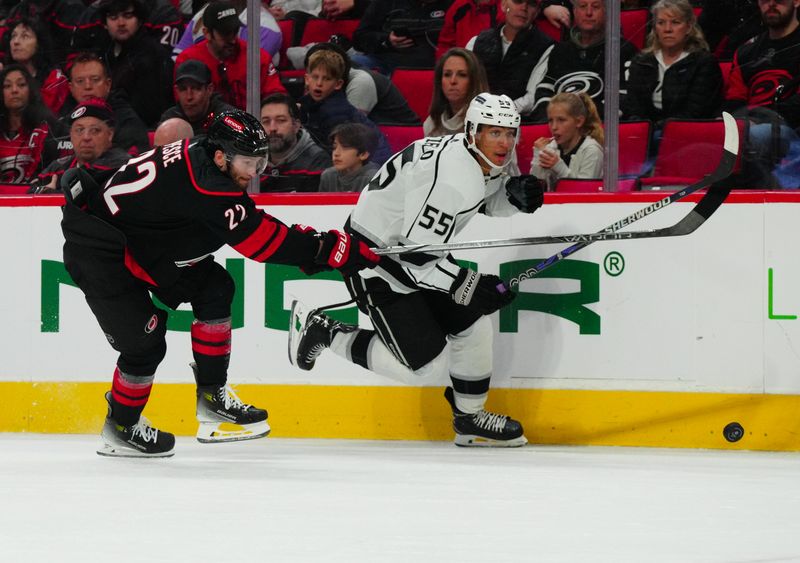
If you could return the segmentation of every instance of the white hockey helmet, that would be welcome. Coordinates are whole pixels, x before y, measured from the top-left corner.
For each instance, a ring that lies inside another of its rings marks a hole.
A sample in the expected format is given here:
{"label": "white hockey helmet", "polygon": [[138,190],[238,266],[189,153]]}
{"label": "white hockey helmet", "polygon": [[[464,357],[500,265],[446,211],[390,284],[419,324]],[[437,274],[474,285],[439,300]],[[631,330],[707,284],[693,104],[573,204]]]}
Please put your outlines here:
{"label": "white hockey helmet", "polygon": [[483,125],[513,128],[518,138],[521,119],[513,101],[507,95],[497,95],[485,92],[476,96],[470,103],[465,116],[465,131],[467,138],[468,148],[479,156],[491,169],[492,174],[498,174],[511,162],[512,158],[507,158],[502,166],[497,166],[477,147],[476,142],[479,126]]}

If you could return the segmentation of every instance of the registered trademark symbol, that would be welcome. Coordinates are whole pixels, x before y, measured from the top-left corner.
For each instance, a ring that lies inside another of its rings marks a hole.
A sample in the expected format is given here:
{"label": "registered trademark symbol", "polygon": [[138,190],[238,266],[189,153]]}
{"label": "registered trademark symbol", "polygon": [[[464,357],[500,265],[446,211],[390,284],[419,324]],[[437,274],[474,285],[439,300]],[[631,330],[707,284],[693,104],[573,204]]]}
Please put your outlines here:
{"label": "registered trademark symbol", "polygon": [[615,277],[620,275],[624,271],[625,263],[623,256],[619,252],[613,251],[606,255],[604,259],[604,268],[606,273],[610,276]]}

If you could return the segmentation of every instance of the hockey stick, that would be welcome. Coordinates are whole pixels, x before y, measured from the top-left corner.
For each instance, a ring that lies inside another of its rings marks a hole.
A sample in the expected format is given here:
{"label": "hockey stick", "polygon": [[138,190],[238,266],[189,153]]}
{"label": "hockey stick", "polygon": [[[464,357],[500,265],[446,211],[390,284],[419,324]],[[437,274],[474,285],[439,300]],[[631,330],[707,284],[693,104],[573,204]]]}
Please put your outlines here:
{"label": "hockey stick", "polygon": [[[699,181],[680,190],[616,222],[597,233],[587,234],[534,237],[435,244],[424,244],[371,249],[379,255],[402,254],[412,252],[432,252],[465,249],[506,247],[510,246],[548,244],[563,242],[575,243],[533,267],[511,280],[512,285],[534,276],[550,266],[594,242],[605,240],[627,240],[631,239],[687,235],[694,231],[720,206],[731,189],[713,185],[728,176],[733,171],[739,150],[739,138],[737,123],[729,113],[723,113],[725,135],[722,158],[716,170]],[[672,226],[652,230],[620,232],[619,230],[695,192],[712,186],[688,214]]]}

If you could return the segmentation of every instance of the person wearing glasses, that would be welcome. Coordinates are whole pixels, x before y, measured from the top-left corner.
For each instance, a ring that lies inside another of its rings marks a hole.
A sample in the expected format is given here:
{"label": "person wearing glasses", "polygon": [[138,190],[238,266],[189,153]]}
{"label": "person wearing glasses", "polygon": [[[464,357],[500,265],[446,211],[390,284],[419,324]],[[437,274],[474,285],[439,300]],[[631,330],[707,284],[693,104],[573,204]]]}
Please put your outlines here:
{"label": "person wearing glasses", "polygon": [[69,137],[71,116],[78,105],[92,98],[99,98],[106,101],[113,110],[115,116],[116,130],[113,141],[114,146],[120,148],[133,155],[138,154],[150,148],[146,125],[132,107],[125,94],[112,89],[112,82],[106,63],[95,54],[90,52],[78,53],[67,71],[69,82],[70,95],[64,103],[58,120],[45,146],[44,162],[48,163],[58,158],[71,155],[73,147]]}
{"label": "person wearing glasses", "polygon": [[[234,107],[245,110],[247,102],[247,43],[238,36],[241,23],[236,7],[232,2],[220,1],[210,3],[205,9],[203,20],[205,40],[182,51],[174,61],[177,68],[186,60],[200,60],[210,69],[215,91],[220,94],[224,101]],[[260,98],[262,99],[271,93],[286,91],[272,62],[272,58],[268,52],[260,48]]]}
{"label": "person wearing glasses", "polygon": [[98,171],[108,171],[113,170],[124,164],[130,156],[127,152],[113,145],[113,139],[117,130],[114,112],[107,102],[99,98],[89,98],[76,106],[69,118],[69,139],[75,153],[60,158],[49,164],[40,174],[29,193],[43,193],[57,191],[59,178],[68,170],[79,166],[91,168]]}
{"label": "person wearing glasses", "polygon": [[538,0],[503,0],[501,7],[505,17],[505,22],[480,33],[468,43],[467,48],[473,51],[485,68],[491,92],[509,96],[514,101],[517,111],[523,116],[528,114],[534,107],[533,91],[528,85],[536,83],[546,67],[547,56],[554,45],[554,41],[532,24],[538,14]]}

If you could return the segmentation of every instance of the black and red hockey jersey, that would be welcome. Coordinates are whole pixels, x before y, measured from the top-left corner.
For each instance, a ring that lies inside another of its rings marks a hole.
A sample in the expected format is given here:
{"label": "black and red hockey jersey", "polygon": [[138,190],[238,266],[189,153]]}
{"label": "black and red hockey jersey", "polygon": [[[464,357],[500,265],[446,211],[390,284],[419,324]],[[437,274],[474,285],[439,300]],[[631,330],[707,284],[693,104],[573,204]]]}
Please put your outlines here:
{"label": "black and red hockey jersey", "polygon": [[45,122],[29,132],[23,130],[17,131],[14,135],[10,135],[6,132],[0,132],[0,183],[26,183],[34,179],[41,165],[42,153],[48,133],[48,126]]}
{"label": "black and red hockey jersey", "polygon": [[181,268],[190,266],[227,244],[246,257],[258,261],[304,266],[312,264],[319,247],[318,239],[311,234],[295,230],[258,209],[252,199],[218,168],[207,154],[203,141],[181,140],[146,152],[130,160],[115,173],[99,192],[89,197],[87,203],[89,212],[115,227],[125,235],[129,269],[142,279],[155,286],[169,286],[179,278]]}

